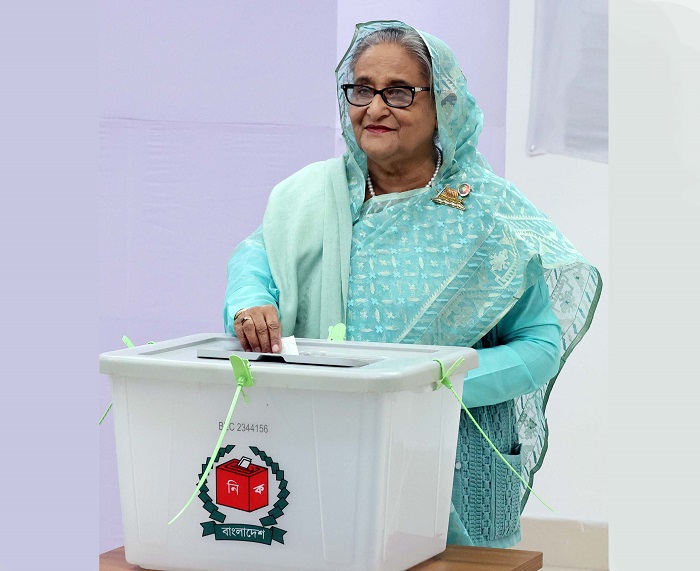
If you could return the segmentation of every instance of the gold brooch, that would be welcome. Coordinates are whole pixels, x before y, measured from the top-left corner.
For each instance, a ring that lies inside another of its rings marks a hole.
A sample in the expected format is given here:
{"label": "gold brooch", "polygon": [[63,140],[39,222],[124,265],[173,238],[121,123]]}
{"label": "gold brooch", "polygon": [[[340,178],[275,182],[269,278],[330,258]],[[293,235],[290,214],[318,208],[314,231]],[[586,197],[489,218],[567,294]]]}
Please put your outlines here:
{"label": "gold brooch", "polygon": [[462,200],[468,195],[471,189],[469,185],[465,183],[466,184],[460,184],[456,190],[448,186],[447,186],[435,197],[431,199],[435,203],[453,207],[464,211],[465,207]]}

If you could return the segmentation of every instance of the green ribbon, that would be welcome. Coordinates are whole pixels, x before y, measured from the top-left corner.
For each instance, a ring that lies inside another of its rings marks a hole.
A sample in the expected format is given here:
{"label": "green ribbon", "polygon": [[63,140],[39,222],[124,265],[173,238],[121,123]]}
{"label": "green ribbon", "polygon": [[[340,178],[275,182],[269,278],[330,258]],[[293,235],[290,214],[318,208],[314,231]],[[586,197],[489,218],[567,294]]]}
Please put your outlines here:
{"label": "green ribbon", "polygon": [[110,411],[112,409],[113,403],[110,403],[104,414],[102,416],[98,424],[98,426],[102,424],[107,415]]}
{"label": "green ribbon", "polygon": [[452,392],[469,418],[478,430],[498,456],[506,465],[519,479],[526,488],[546,507],[554,513],[558,513],[554,509],[547,504],[543,499],[539,497],[514,467],[507,461],[503,455],[497,448],[479,425],[455,390],[449,378],[455,369],[465,360],[461,356],[446,373],[443,362],[438,359],[433,359],[440,365],[441,377],[439,384],[435,390],[437,390],[444,385]]}
{"label": "green ribbon", "polygon": [[[125,335],[123,335],[122,340],[128,348],[136,347],[131,340]],[[113,403],[110,403],[107,409],[99,421],[98,426],[102,424],[107,415],[110,411],[112,409]],[[154,344],[154,341],[149,341],[148,344]]]}
{"label": "green ribbon", "polygon": [[[253,386],[254,382],[249,361],[242,359],[236,355],[231,355],[229,359],[232,365],[237,385],[236,391],[229,409],[227,417],[216,445],[207,465],[194,491],[189,499],[183,507],[168,523],[169,526],[180,517],[198,495],[208,476],[214,464],[217,452],[220,448],[224,438],[239,396],[245,387]],[[244,395],[244,399],[248,402],[248,398]]]}

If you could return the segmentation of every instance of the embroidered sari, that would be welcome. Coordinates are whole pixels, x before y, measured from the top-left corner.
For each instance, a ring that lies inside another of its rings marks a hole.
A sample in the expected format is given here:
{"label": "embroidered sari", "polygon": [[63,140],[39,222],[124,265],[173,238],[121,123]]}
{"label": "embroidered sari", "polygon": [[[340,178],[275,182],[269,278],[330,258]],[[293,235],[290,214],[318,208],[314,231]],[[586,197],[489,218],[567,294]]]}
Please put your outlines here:
{"label": "embroidered sari", "polygon": [[[353,238],[360,237],[365,244],[353,244],[351,280],[363,273],[375,293],[389,292],[398,306],[400,300],[413,300],[413,306],[389,319],[386,313],[380,314],[382,333],[367,331],[357,338],[407,343],[476,346],[511,309],[524,292],[543,275],[548,287],[552,306],[561,327],[561,367],[589,327],[603,286],[598,272],[540,210],[534,207],[511,183],[495,175],[476,147],[483,124],[483,114],[468,90],[466,80],[451,50],[444,42],[427,33],[419,32],[430,52],[438,123],[437,144],[443,153],[443,163],[434,186],[438,191],[448,186],[455,189],[464,182],[471,186],[463,211],[430,202],[430,191],[420,190],[403,193],[401,211],[371,222],[365,221],[363,229],[353,228]],[[363,207],[367,159],[357,145],[340,85],[352,82],[351,56],[357,44],[368,34],[386,27],[409,27],[398,21],[359,23],[350,46],[336,70],[341,123],[348,151],[344,156],[353,220],[357,225]],[[532,484],[534,474],[540,467],[547,448],[548,430],[544,410],[558,373],[537,391],[520,396],[512,404],[521,450],[522,476]],[[400,248],[404,275],[393,267]],[[523,488],[520,504],[523,508],[530,492]],[[367,307],[365,324],[377,320]],[[396,295],[396,289],[407,290],[405,296]],[[373,207],[370,200],[364,211],[369,212]]]}
{"label": "embroidered sari", "polygon": [[[272,190],[261,233],[243,245],[265,250],[284,334],[324,338],[330,325],[346,321],[349,340],[467,346],[481,348],[497,345],[496,326],[533,287],[544,282],[561,331],[560,369],[589,326],[603,286],[598,272],[540,210],[534,207],[511,183],[495,175],[476,147],[483,117],[451,50],[441,40],[420,31],[432,57],[433,85],[438,122],[436,141],[444,157],[433,187],[373,198],[364,203],[367,159],[356,143],[340,84],[352,83],[351,55],[361,38],[384,27],[408,27],[399,21],[359,23],[352,42],[336,71],[341,122],[347,147],[344,157],[310,165]],[[460,425],[457,465],[465,458],[470,465],[455,478],[448,542],[506,547],[520,539],[519,516],[529,494],[516,480],[508,480],[507,467],[490,455],[487,445],[463,415]],[[475,408],[472,412],[498,447],[531,485],[547,449],[546,403],[559,371],[537,390],[497,404]],[[466,183],[472,189],[464,201],[465,211],[434,203],[431,199],[444,188],[456,189]]]}

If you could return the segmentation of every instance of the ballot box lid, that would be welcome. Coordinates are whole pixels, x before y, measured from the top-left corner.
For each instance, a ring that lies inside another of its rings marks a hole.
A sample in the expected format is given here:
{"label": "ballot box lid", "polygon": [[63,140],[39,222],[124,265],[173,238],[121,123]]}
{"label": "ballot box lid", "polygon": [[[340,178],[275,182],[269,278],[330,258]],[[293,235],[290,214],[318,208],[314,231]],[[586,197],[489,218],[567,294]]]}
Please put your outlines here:
{"label": "ballot box lid", "polygon": [[229,355],[235,354],[249,361],[256,386],[353,392],[395,392],[405,390],[434,390],[440,381],[440,360],[446,370],[461,358],[465,358],[451,375],[453,381],[479,365],[475,349],[461,347],[325,340],[296,338],[299,355],[287,355],[245,352],[236,338],[226,334],[205,333],[103,353],[99,357],[100,372],[113,377],[167,379],[189,382],[205,382],[229,384],[234,382]]}

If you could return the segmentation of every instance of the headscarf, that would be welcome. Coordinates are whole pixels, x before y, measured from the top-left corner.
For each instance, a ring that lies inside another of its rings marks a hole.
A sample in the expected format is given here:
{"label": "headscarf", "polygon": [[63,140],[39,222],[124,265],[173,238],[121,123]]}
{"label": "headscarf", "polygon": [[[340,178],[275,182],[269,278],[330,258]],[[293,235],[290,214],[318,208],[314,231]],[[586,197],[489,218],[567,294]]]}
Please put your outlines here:
{"label": "headscarf", "polygon": [[[562,329],[562,355],[559,371],[589,327],[600,295],[602,283],[598,272],[544,214],[532,205],[511,183],[496,175],[477,149],[478,138],[483,126],[483,114],[467,87],[467,82],[450,48],[432,35],[414,30],[419,33],[428,48],[432,62],[432,86],[438,121],[437,143],[443,153],[443,164],[436,178],[436,189],[468,183],[473,191],[464,203],[473,203],[464,214],[467,219],[480,219],[481,226],[489,228],[481,253],[491,263],[491,272],[479,282],[486,295],[496,300],[480,302],[464,325],[473,332],[470,346],[486,335],[529,286],[544,272],[553,308]],[[340,85],[353,82],[352,57],[359,43],[369,34],[385,28],[412,28],[401,21],[375,21],[357,25],[352,43],[336,69],[341,124],[347,148],[344,158],[353,221],[357,221],[364,201],[368,159],[356,142],[348,111],[348,105]],[[546,404],[558,374],[537,391],[517,398],[515,405],[519,438],[522,446],[523,477],[532,485],[534,475],[541,465],[547,448],[548,429],[545,414]],[[404,338],[403,342],[445,344],[444,339],[418,335]],[[521,510],[527,501],[528,492],[523,489]]]}
{"label": "headscarf", "polygon": [[357,144],[348,111],[349,107],[340,85],[354,82],[351,67],[352,57],[357,46],[365,37],[379,30],[389,28],[404,28],[413,30],[421,36],[429,49],[432,62],[433,82],[432,91],[436,105],[439,145],[443,155],[443,162],[436,185],[441,187],[450,183],[453,187],[467,179],[472,186],[481,181],[487,182],[490,178],[495,176],[486,160],[477,149],[478,138],[483,128],[483,113],[467,88],[467,82],[450,48],[441,40],[429,34],[417,31],[400,21],[377,21],[358,24],[351,44],[336,69],[336,74],[341,125],[347,148],[345,155],[349,186],[352,198],[353,213],[356,218],[364,200],[367,169],[366,155]]}

